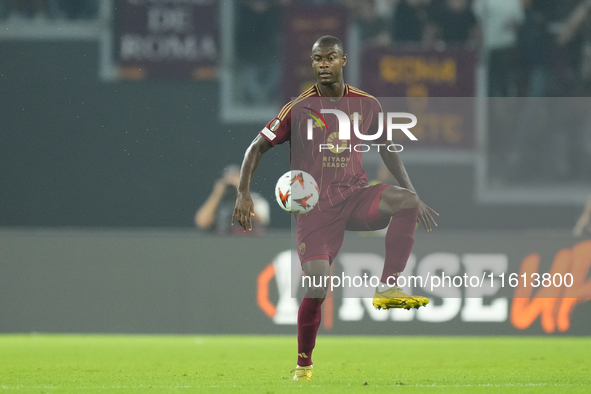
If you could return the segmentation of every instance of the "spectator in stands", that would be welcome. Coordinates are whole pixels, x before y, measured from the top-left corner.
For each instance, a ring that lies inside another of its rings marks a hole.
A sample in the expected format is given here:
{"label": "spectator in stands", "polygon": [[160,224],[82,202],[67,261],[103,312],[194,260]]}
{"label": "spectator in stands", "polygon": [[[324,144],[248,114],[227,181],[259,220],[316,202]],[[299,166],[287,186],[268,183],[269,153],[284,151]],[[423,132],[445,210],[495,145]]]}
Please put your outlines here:
{"label": "spectator in stands", "polygon": [[[230,165],[225,169],[221,178],[217,180],[209,197],[197,211],[195,217],[195,224],[200,229],[221,234],[242,234],[244,230],[239,226],[232,227],[231,222],[234,210],[240,173],[240,167],[236,165]],[[253,219],[253,233],[260,234],[268,225],[270,221],[270,207],[268,201],[257,193],[251,191],[251,195],[254,204],[255,216]]]}
{"label": "spectator in stands", "polygon": [[558,44],[566,49],[568,61],[569,74],[568,79],[569,92],[563,92],[564,95],[568,94],[574,96],[589,96],[591,93],[591,0],[566,0],[560,2],[557,6],[557,13],[562,15],[561,28],[557,38]]}
{"label": "spectator in stands", "polygon": [[[244,84],[243,88],[245,101],[256,104],[271,103],[277,99],[280,76],[282,29],[281,23],[282,19],[281,8],[285,1],[257,0],[241,0],[237,5],[235,38],[236,48],[236,59],[239,59],[239,73]],[[265,45],[261,45],[264,41]]]}
{"label": "spectator in stands", "polygon": [[551,108],[547,108],[548,101],[535,98],[548,96],[550,67],[550,55],[553,44],[553,38],[550,32],[550,21],[552,0],[522,0],[525,15],[524,22],[519,31],[517,49],[517,58],[519,62],[519,72],[522,83],[518,93],[529,98],[520,101],[521,107],[513,130],[509,135],[509,144],[507,144],[507,154],[505,162],[507,180],[520,181],[540,172],[537,156],[544,142],[554,137],[548,135],[547,125],[549,121]]}
{"label": "spectator in stands", "polygon": [[[591,122],[587,100],[551,101],[534,97],[561,96],[589,96],[591,90],[591,0],[568,0],[557,2],[550,0],[523,0],[525,11],[525,20],[519,35],[519,57],[525,84],[524,94],[532,98],[521,101],[523,105],[515,122],[515,129],[507,138],[507,155],[503,163],[506,167],[506,177],[518,181],[529,178],[533,175],[552,181],[579,180],[586,181],[591,174],[589,163],[591,156],[588,130]],[[540,153],[552,151],[548,160],[541,160]],[[540,162],[547,162],[547,168],[541,169]]]}
{"label": "spectator in stands", "polygon": [[344,0],[295,0],[296,3],[301,3],[313,5],[319,5],[338,4],[342,4]]}
{"label": "spectator in stands", "polygon": [[390,44],[390,36],[388,30],[388,23],[387,12],[385,16],[377,11],[378,4],[376,0],[359,0],[350,3],[351,12],[355,19],[355,22],[359,32],[359,38],[364,46],[384,46]]}
{"label": "spectator in stands", "polygon": [[477,22],[468,0],[445,0],[442,2],[435,2],[432,15],[435,24],[438,30],[438,38],[448,45],[456,45],[477,44],[479,36],[479,30]]}
{"label": "spectator in stands", "polygon": [[586,234],[591,235],[591,196],[590,196],[586,203],[584,209],[575,226],[573,230],[573,236],[579,237],[586,233]]}
{"label": "spectator in stands", "polygon": [[5,10],[8,22],[12,22],[16,23],[20,21],[33,20],[40,20],[48,18],[47,5],[46,0],[4,0],[6,3],[6,10]]}
{"label": "spectator in stands", "polygon": [[[589,97],[591,93],[591,0],[565,0],[556,3],[556,12],[558,16],[557,43],[564,56],[558,57],[567,61],[561,68],[566,71],[557,87],[556,95],[562,96]],[[578,179],[587,182],[591,174],[591,168],[589,164],[591,157],[589,137],[590,115],[588,102],[582,99],[569,101],[569,105],[563,106],[562,111],[554,110],[551,117],[555,124],[552,131],[553,157],[556,163],[556,178],[561,179]]]}
{"label": "spectator in stands", "polygon": [[431,17],[431,0],[401,0],[397,3],[391,28],[391,33],[392,41],[396,43],[407,44],[413,44],[430,43],[434,41],[436,34],[436,28]]}
{"label": "spectator in stands", "polygon": [[54,18],[65,18],[73,20],[84,19],[93,19],[97,17],[98,11],[98,0],[48,0],[49,6],[52,14]]}
{"label": "spectator in stands", "polygon": [[517,32],[524,19],[524,15],[521,0],[473,0],[473,10],[481,26],[483,38],[483,48],[488,58],[488,92],[490,97],[508,97],[514,88],[515,48],[517,41]]}
{"label": "spectator in stands", "polygon": [[98,13],[98,0],[0,0],[0,17],[8,19],[9,22],[17,22],[25,20],[70,19],[75,20],[96,18]]}
{"label": "spectator in stands", "polygon": [[524,8],[524,21],[519,31],[518,38],[518,55],[521,65],[521,70],[524,76],[525,84],[524,96],[533,97],[545,97],[547,94],[549,75],[549,59],[551,50],[553,43],[553,38],[550,32],[550,25],[551,9],[549,5],[554,4],[546,0],[522,0]]}

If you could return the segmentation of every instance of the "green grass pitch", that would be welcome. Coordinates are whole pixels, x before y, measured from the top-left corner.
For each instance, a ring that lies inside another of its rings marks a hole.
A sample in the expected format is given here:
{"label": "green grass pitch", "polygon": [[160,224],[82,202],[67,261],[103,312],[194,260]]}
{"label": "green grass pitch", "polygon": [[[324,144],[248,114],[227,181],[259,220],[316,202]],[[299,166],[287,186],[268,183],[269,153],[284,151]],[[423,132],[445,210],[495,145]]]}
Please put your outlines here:
{"label": "green grass pitch", "polygon": [[591,393],[591,338],[443,337],[341,337],[319,336],[314,356],[315,373],[313,382],[291,382],[289,372],[295,365],[296,337],[252,336],[162,336],[2,335],[0,339],[0,393],[264,393],[293,393],[298,392],[333,393],[468,393]]}

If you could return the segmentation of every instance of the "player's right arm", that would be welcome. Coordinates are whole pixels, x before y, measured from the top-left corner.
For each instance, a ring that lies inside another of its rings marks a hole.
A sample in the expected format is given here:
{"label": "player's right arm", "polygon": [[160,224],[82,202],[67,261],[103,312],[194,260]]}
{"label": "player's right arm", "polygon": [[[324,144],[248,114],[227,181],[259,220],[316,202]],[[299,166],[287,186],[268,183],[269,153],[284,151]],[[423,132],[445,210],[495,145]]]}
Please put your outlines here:
{"label": "player's right arm", "polygon": [[237,199],[232,221],[233,226],[236,220],[243,227],[244,231],[248,231],[252,230],[252,217],[255,216],[254,209],[254,205],[250,193],[250,184],[255,171],[259,164],[263,154],[274,146],[290,140],[291,120],[291,103],[287,103],[281,110],[277,117],[268,123],[259,133],[247,149],[245,155],[241,168]]}
{"label": "player's right arm", "polygon": [[255,216],[254,211],[254,204],[250,194],[250,184],[255,171],[259,164],[263,154],[270,149],[273,145],[259,133],[247,149],[245,154],[240,173],[240,180],[238,188],[237,198],[235,208],[232,219],[232,225],[237,221],[243,227],[244,231],[248,231],[252,230],[252,217]]}

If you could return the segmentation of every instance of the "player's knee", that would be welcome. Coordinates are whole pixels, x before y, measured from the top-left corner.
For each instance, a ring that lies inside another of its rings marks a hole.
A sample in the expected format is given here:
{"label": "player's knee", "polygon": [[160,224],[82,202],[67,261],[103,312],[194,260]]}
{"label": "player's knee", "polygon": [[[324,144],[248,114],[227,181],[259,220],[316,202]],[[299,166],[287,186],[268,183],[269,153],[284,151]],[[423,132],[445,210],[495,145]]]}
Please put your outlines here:
{"label": "player's knee", "polygon": [[393,187],[385,190],[384,191],[378,207],[381,214],[391,216],[400,210],[419,207],[419,199],[417,194],[410,190],[398,187]]}
{"label": "player's knee", "polygon": [[410,190],[406,189],[401,189],[397,191],[392,209],[394,213],[400,210],[418,207],[419,201],[417,194]]}
{"label": "player's knee", "polygon": [[315,286],[311,286],[306,289],[306,294],[309,298],[318,299],[322,299],[326,298],[327,292],[327,287],[321,286],[313,287]]}
{"label": "player's knee", "polygon": [[419,205],[419,199],[417,194],[412,191],[408,190],[405,190],[404,203],[404,208],[402,209],[417,208]]}

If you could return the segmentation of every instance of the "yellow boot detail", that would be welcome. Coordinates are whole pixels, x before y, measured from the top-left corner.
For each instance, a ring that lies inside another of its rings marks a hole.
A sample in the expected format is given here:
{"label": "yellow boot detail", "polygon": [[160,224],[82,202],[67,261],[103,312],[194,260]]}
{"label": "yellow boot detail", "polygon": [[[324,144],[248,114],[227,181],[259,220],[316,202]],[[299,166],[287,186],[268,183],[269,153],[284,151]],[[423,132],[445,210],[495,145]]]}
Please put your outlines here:
{"label": "yellow boot detail", "polygon": [[418,296],[414,296],[406,294],[398,287],[395,286],[383,292],[379,292],[377,287],[372,303],[375,308],[378,309],[403,308],[409,310],[413,307],[417,309],[422,306],[426,306],[429,302],[427,298]]}

